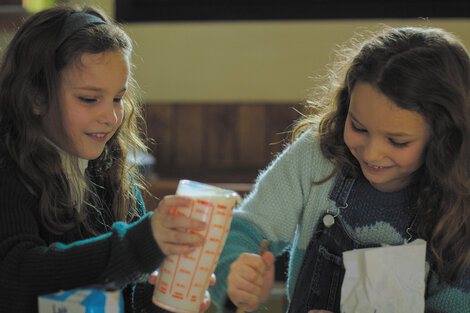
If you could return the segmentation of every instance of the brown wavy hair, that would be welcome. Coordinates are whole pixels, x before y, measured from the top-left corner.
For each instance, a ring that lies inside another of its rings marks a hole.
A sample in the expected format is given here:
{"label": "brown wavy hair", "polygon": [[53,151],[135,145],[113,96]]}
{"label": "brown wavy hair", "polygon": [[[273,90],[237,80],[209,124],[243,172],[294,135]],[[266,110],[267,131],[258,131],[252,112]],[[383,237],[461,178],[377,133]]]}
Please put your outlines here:
{"label": "brown wavy hair", "polygon": [[[141,215],[137,209],[136,187],[147,191],[144,179],[138,172],[136,166],[127,160],[128,153],[136,153],[138,148],[147,151],[144,141],[145,129],[143,129],[142,108],[135,91],[137,86],[130,73],[128,90],[123,98],[124,116],[121,126],[106,144],[104,151],[97,160],[90,160],[87,172],[88,192],[86,210],[76,210],[73,204],[69,183],[64,172],[58,151],[45,138],[45,134],[41,127],[41,118],[34,113],[33,106],[49,109],[60,105],[58,100],[61,72],[67,67],[77,63],[83,53],[100,53],[110,51],[119,51],[130,58],[132,53],[132,42],[122,29],[97,8],[91,7],[72,7],[58,6],[38,13],[27,19],[12,39],[4,55],[0,69],[0,151],[3,156],[13,160],[21,170],[21,178],[30,192],[39,199],[42,223],[52,233],[60,234],[83,225],[90,233],[99,233],[94,226],[96,222],[91,217],[90,210],[101,211],[99,206],[109,206],[112,221],[131,221]],[[100,17],[106,24],[93,24],[85,26],[76,31],[57,48],[56,44],[61,30],[67,17],[76,12],[84,12]],[[96,192],[106,196],[107,203],[91,201]]]}
{"label": "brown wavy hair", "polygon": [[426,240],[433,256],[433,267],[441,278],[455,280],[469,268],[470,260],[470,60],[468,51],[455,36],[441,29],[412,27],[396,28],[384,27],[380,32],[366,32],[339,49],[337,61],[328,74],[329,85],[318,89],[307,102],[306,107],[312,111],[296,123],[293,131],[292,140],[312,125],[318,125],[318,133],[322,154],[335,164],[334,172],[319,183],[326,181],[346,166],[352,168],[354,176],[360,174],[360,167],[345,144],[343,137],[344,127],[349,108],[350,94],[358,81],[370,84],[402,108],[421,114],[430,127],[431,135],[423,165],[415,174],[413,182],[418,191],[417,209],[418,235]]}

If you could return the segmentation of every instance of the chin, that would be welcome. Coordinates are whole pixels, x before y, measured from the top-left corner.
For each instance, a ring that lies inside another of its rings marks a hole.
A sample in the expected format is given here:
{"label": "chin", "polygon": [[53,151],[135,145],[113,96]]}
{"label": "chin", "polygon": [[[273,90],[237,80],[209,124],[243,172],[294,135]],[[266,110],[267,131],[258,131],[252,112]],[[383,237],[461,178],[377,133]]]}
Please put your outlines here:
{"label": "chin", "polygon": [[91,153],[84,153],[79,155],[80,158],[85,159],[90,161],[93,160],[97,159],[102,155],[103,151],[99,152]]}

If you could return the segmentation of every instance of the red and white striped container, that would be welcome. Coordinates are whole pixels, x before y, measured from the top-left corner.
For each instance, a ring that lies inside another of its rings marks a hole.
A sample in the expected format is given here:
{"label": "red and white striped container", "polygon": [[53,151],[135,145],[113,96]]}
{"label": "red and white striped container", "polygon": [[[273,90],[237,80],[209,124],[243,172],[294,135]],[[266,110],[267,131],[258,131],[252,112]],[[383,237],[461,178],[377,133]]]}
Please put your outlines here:
{"label": "red and white striped container", "polygon": [[189,255],[175,255],[167,257],[159,268],[159,272],[152,301],[157,305],[172,312],[189,313],[198,313],[202,301],[209,284],[210,278],[215,268],[224,245],[228,234],[232,217],[232,212],[235,206],[241,202],[241,197],[234,191],[188,180],[180,180],[176,194],[188,196],[193,199],[189,208],[175,207],[172,213],[186,216],[201,220],[207,223],[206,229],[200,233],[205,237],[205,244],[198,248]]}

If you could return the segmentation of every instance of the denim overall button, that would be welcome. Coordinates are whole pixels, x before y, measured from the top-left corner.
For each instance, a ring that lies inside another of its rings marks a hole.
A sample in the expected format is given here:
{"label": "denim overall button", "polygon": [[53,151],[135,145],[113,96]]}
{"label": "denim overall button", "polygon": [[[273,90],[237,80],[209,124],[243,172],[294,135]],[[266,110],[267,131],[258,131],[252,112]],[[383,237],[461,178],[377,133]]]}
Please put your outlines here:
{"label": "denim overall button", "polygon": [[328,214],[326,214],[323,218],[323,224],[327,227],[329,228],[330,227],[335,223],[334,218],[332,215]]}

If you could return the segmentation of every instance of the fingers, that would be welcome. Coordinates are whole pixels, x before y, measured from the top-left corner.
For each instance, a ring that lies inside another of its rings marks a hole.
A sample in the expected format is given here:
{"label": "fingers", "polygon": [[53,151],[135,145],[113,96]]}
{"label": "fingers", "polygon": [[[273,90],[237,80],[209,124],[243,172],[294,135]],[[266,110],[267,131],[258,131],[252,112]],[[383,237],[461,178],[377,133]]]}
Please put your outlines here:
{"label": "fingers", "polygon": [[194,219],[188,218],[181,214],[178,214],[177,208],[188,208],[191,204],[191,199],[187,197],[181,196],[165,196],[159,204],[155,212],[166,218],[164,222],[168,223],[167,228],[185,228],[198,230],[202,230],[204,226],[204,222]]}
{"label": "fingers", "polygon": [[178,254],[186,254],[191,252],[197,247],[204,243],[204,237],[197,232],[205,229],[205,223],[195,219],[190,218],[176,212],[175,208],[187,208],[191,202],[190,198],[178,196],[166,196],[159,204],[157,208],[153,213],[151,221],[154,237],[163,253],[167,255]]}
{"label": "fingers", "polygon": [[[206,289],[203,301],[201,303],[200,308],[200,312],[204,312],[209,309],[211,302],[211,300],[209,292]],[[155,285],[156,282],[158,278],[158,270],[150,274],[148,281],[150,284]],[[216,279],[216,277],[214,273],[212,273],[211,276],[209,284],[214,286]]]}
{"label": "fingers", "polygon": [[210,279],[209,283],[211,286],[215,285],[216,281],[216,277],[214,273],[212,273]]}
{"label": "fingers", "polygon": [[267,252],[263,254],[262,258],[266,266],[269,268],[273,266],[274,266],[275,259],[273,254],[271,252]]}
{"label": "fingers", "polygon": [[266,300],[267,300],[271,293],[272,289],[274,285],[275,277],[275,266],[274,262],[275,260],[274,255],[270,252],[265,252],[262,257],[263,260],[266,266],[266,271],[264,272],[263,279],[263,284],[260,296],[260,303],[262,303]]}
{"label": "fingers", "polygon": [[158,278],[158,271],[154,271],[154,272],[150,274],[148,281],[150,284],[155,285]]}
{"label": "fingers", "polygon": [[[211,302],[210,294],[206,289],[203,301],[201,303],[200,308],[200,312],[204,312],[210,308]],[[216,277],[214,273],[212,273],[210,279],[209,283],[210,285],[214,285],[215,283]]]}
{"label": "fingers", "polygon": [[170,196],[165,196],[159,203],[157,207],[157,210],[164,214],[170,215],[170,212],[173,208],[178,207],[186,207],[190,206],[191,198],[183,196],[169,195]]}
{"label": "fingers", "polygon": [[262,289],[263,291],[265,281],[263,276],[268,268],[260,255],[246,253],[241,255],[231,266],[228,278],[228,287],[227,291],[228,295],[234,304],[238,306],[242,304],[246,311],[254,311],[264,300],[262,297]]}
{"label": "fingers", "polygon": [[201,303],[200,308],[200,312],[204,312],[210,307],[211,301],[210,295],[208,291],[206,291],[205,294],[205,296],[202,302]]}

